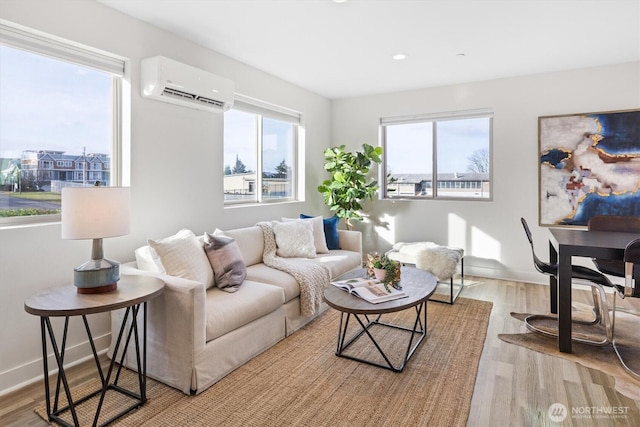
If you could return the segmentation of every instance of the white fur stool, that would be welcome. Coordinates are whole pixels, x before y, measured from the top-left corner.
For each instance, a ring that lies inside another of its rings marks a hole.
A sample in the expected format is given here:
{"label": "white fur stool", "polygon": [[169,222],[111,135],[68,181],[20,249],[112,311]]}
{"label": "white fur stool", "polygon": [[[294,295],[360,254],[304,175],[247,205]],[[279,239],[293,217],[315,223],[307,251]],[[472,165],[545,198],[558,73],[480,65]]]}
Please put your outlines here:
{"label": "white fur stool", "polygon": [[[464,250],[460,248],[445,247],[432,242],[416,242],[410,243],[398,242],[386,254],[389,258],[404,264],[414,264],[416,268],[425,270],[431,272],[440,281],[449,281],[450,285],[450,297],[449,301],[440,301],[452,304],[460,293],[464,285]],[[453,278],[457,271],[457,267],[460,262],[461,268],[461,282],[455,293]]]}

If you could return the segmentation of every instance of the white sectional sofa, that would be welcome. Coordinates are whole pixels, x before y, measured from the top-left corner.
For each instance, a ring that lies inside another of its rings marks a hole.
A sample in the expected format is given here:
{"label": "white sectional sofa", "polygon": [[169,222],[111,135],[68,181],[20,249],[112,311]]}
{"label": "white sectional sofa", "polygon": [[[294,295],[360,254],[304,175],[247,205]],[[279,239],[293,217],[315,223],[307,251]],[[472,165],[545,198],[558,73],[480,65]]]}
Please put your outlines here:
{"label": "white sectional sofa", "polygon": [[[265,245],[262,227],[252,226],[222,232],[235,240],[246,266],[246,277],[236,292],[228,292],[198,281],[166,274],[148,246],[136,250],[136,261],[121,265],[121,274],[151,275],[162,279],[166,285],[163,294],[148,303],[147,337],[147,375],[176,388],[187,394],[198,394],[238,367],[303,326],[327,308],[323,303],[311,316],[302,315],[300,307],[300,285],[290,273],[266,266],[263,261]],[[329,250],[304,262],[324,264],[333,278],[362,265],[362,234],[356,231],[338,230],[339,249]],[[108,357],[113,357],[113,345],[124,312],[114,312],[112,316],[112,346],[109,350]],[[129,349],[124,363],[131,368],[135,367],[134,349]]]}

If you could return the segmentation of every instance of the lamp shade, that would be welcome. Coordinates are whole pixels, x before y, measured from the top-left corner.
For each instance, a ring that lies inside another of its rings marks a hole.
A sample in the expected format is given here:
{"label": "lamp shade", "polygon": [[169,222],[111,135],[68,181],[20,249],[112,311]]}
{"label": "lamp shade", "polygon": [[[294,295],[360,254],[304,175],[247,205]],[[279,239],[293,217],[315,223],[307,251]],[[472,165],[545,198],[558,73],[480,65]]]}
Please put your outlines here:
{"label": "lamp shade", "polygon": [[62,239],[94,239],[127,235],[130,231],[130,187],[103,187],[97,186],[95,187],[68,187],[62,189]]}

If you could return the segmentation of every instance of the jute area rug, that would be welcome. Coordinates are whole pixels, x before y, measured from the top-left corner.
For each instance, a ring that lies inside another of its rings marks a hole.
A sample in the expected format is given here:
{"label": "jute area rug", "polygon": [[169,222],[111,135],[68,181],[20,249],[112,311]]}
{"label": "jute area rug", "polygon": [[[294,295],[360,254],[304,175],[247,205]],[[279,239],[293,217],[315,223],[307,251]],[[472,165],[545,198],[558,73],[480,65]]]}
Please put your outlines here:
{"label": "jute area rug", "polygon": [[[239,368],[199,395],[189,396],[153,380],[149,380],[147,404],[116,422],[120,426],[392,426],[466,426],[480,357],[483,347],[492,306],[490,302],[461,298],[453,305],[428,302],[428,336],[416,351],[401,374],[335,356],[339,316],[337,311],[329,309],[313,322]],[[391,352],[394,364],[400,360],[408,342],[408,333],[379,327],[372,331],[385,350]],[[408,326],[415,318],[415,311],[407,310],[403,312],[384,315],[382,320]],[[376,350],[363,336],[348,354],[372,357]],[[115,395],[113,402],[107,402],[100,423],[124,404]],[[91,414],[96,409],[88,404],[82,405],[81,424],[91,423]],[[86,384],[80,394],[96,388],[96,384]],[[35,410],[44,419],[46,410],[43,405]]]}
{"label": "jute area rug", "polygon": [[[624,370],[611,344],[604,346],[597,346],[572,342],[572,353],[561,353],[558,349],[557,338],[544,336],[537,333],[527,332],[519,334],[498,334],[499,338],[506,342],[517,345],[545,354],[570,360],[592,369],[596,369],[614,377],[616,382],[616,390],[634,400],[640,400],[640,382]],[[615,335],[616,341],[626,363],[637,372],[640,372],[640,338],[638,334],[640,327],[640,317],[624,312],[618,311],[615,320]],[[600,325],[588,326],[573,322],[572,328],[572,336],[595,340],[599,340],[605,336],[604,327]],[[593,319],[591,307],[580,303],[573,303],[572,319]],[[537,320],[533,323],[538,327],[549,332],[557,334],[557,319]],[[511,316],[524,322],[529,313],[511,313]]]}

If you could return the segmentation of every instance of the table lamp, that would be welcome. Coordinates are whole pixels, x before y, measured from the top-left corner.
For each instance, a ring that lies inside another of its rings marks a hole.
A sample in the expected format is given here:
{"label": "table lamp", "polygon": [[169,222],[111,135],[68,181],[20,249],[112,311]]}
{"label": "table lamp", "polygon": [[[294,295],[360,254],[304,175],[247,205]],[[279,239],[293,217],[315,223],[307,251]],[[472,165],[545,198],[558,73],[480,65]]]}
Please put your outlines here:
{"label": "table lamp", "polygon": [[102,242],[102,238],[126,235],[130,232],[130,222],[129,218],[130,204],[130,187],[109,187],[96,186],[92,187],[67,187],[62,189],[62,239],[93,239],[91,260],[79,266],[74,269],[74,284],[77,288],[77,292],[83,294],[103,293],[115,290],[119,279],[119,263],[104,258]]}

